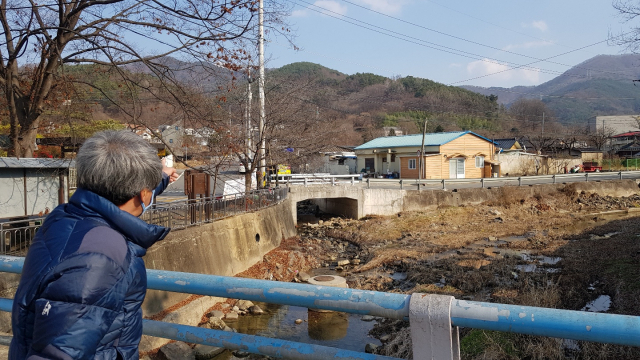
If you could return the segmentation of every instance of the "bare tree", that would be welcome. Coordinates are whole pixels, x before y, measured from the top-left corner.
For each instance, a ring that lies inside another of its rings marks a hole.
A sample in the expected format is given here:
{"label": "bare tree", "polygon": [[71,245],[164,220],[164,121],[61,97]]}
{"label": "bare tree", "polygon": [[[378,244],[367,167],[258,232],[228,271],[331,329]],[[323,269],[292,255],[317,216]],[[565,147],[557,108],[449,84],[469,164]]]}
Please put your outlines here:
{"label": "bare tree", "polygon": [[[167,63],[168,58],[189,59],[188,66],[201,65],[207,68],[226,68],[230,70],[240,70],[239,64],[249,56],[245,50],[233,42],[242,39],[255,25],[254,16],[257,10],[257,0],[218,1],[202,0],[179,1],[163,0],[64,0],[54,1],[16,0],[0,0],[0,20],[3,38],[0,48],[0,83],[10,125],[10,134],[14,155],[30,157],[34,150],[35,138],[42,116],[47,110],[68,99],[73,93],[64,85],[80,80],[67,77],[63,71],[65,64],[96,64],[105,66],[122,77],[119,91],[121,98],[131,100],[129,107],[119,106],[133,119],[139,116],[141,105],[135,103],[136,95],[143,91],[148,91],[158,98],[172,99],[177,106],[182,106],[189,93],[183,92],[181,74]],[[150,83],[129,75],[140,70],[150,74],[164,90],[154,92]],[[85,86],[93,88],[96,93],[109,97],[98,84],[85,82]],[[271,20],[277,22],[283,13],[273,10]],[[285,9],[274,0],[274,9]],[[183,66],[182,73],[191,69]],[[120,99],[108,98],[115,103]]]}

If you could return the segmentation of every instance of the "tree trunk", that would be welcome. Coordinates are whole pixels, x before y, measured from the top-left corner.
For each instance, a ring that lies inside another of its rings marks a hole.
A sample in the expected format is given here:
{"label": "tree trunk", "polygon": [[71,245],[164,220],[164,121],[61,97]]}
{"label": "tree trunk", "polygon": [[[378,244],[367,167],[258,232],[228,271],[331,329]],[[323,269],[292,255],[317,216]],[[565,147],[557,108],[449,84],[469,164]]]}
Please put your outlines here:
{"label": "tree trunk", "polygon": [[36,141],[37,131],[39,123],[39,119],[38,119],[25,126],[24,125],[20,128],[17,139],[13,139],[14,152],[16,157],[32,158],[36,148]]}
{"label": "tree trunk", "polygon": [[252,172],[249,166],[245,166],[245,193],[248,195],[251,189],[251,182]]}

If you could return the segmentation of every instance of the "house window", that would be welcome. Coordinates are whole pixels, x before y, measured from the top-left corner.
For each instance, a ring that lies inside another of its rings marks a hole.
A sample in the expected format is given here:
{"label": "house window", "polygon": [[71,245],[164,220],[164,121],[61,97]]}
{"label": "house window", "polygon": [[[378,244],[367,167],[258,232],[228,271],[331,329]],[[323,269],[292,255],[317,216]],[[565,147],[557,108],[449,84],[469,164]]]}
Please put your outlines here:
{"label": "house window", "polygon": [[476,168],[484,168],[484,156],[476,156],[475,159],[475,164]]}
{"label": "house window", "polygon": [[395,162],[396,155],[395,154],[391,154],[391,162]]}
{"label": "house window", "polygon": [[173,139],[169,139],[169,142],[172,143],[173,143]]}
{"label": "house window", "polygon": [[416,169],[416,159],[409,159],[408,162],[408,169]]}

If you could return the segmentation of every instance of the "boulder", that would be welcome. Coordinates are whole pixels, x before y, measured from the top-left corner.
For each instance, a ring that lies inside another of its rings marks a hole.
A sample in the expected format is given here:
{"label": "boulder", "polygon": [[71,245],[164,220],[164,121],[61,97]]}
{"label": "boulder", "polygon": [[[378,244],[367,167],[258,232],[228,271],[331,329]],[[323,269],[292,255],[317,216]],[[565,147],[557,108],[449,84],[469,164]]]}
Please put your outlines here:
{"label": "boulder", "polygon": [[237,312],[232,311],[232,312],[227,313],[225,316],[225,320],[231,321],[238,320],[239,316]]}
{"label": "boulder", "polygon": [[248,300],[238,300],[235,305],[242,311],[245,311],[251,307],[254,306],[254,303]]}
{"label": "boulder", "polygon": [[208,322],[207,323],[207,328],[211,329],[220,330],[225,329],[226,325],[223,320],[217,317],[210,317]]}
{"label": "boulder", "polygon": [[378,347],[378,345],[371,343],[367,343],[365,347],[365,352],[368,353],[374,353],[375,351]]}
{"label": "boulder", "polygon": [[201,344],[197,344],[193,349],[196,360],[206,360],[211,359],[225,351],[225,349],[223,348],[211,346]]}
{"label": "boulder", "polygon": [[159,357],[164,360],[195,360],[195,354],[193,350],[190,346],[183,342],[173,342],[175,343],[170,343],[161,347],[158,353]]}
{"label": "boulder", "polygon": [[257,305],[252,305],[248,310],[251,314],[258,315],[262,314],[265,312]]}

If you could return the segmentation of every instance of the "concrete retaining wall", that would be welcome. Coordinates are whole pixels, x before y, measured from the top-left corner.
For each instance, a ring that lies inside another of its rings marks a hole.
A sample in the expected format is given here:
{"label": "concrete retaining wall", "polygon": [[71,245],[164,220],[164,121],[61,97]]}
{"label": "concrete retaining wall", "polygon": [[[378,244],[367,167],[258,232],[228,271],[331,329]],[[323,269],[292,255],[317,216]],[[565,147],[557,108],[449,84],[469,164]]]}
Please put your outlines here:
{"label": "concrete retaining wall", "polygon": [[[241,272],[261,261],[265,254],[279,245],[282,239],[297,235],[289,199],[282,203],[253,213],[249,213],[232,217],[201,226],[197,226],[170,233],[165,240],[151,247],[144,258],[147,268],[174,271],[231,276]],[[145,316],[157,313],[185,299],[189,295],[149,290],[143,306]]]}

